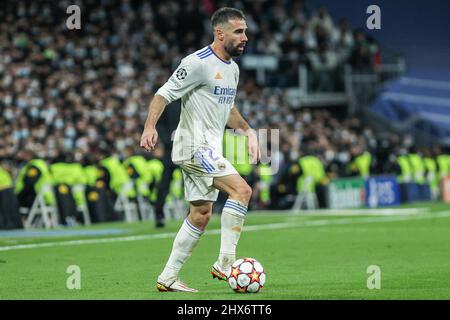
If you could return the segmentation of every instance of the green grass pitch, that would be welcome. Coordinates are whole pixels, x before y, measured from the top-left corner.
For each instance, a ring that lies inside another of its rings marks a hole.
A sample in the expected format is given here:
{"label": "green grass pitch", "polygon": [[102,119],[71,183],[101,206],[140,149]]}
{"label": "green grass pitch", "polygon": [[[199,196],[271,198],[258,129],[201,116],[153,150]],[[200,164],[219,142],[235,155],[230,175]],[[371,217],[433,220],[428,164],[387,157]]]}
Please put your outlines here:
{"label": "green grass pitch", "polygon": [[[237,257],[254,257],[262,263],[267,274],[266,285],[259,294],[235,294],[226,283],[212,278],[209,272],[211,266],[217,257],[220,244],[220,217],[214,216],[198,246],[181,272],[181,279],[200,291],[194,294],[178,293],[158,293],[155,288],[155,282],[169,255],[174,236],[182,221],[170,221],[164,230],[155,230],[151,221],[131,224],[111,223],[92,226],[88,228],[79,227],[74,230],[122,229],[124,233],[115,235],[61,235],[57,237],[0,237],[0,299],[212,299],[227,300],[290,299],[294,300],[315,299],[450,299],[450,206],[443,204],[423,204],[413,206],[426,209],[426,213],[408,214],[408,207],[402,207],[402,214],[386,215],[345,215],[351,211],[342,210],[342,215],[328,215],[317,213],[313,215],[289,214],[278,212],[267,214],[249,212],[238,248]],[[65,283],[70,275],[66,271],[69,265],[78,265],[81,271],[81,290],[68,290]],[[381,271],[381,289],[367,289],[367,268],[372,265],[379,266]],[[18,245],[30,245],[31,247],[18,249]],[[90,239],[91,243],[73,242]]]}

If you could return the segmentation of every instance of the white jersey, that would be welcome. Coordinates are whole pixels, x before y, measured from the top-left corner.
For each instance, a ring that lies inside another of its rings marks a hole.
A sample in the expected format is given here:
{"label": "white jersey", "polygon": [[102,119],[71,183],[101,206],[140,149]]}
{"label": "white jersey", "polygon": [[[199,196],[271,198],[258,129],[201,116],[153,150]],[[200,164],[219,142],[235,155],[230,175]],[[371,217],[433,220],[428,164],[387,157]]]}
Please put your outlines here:
{"label": "white jersey", "polygon": [[230,111],[234,104],[239,76],[239,68],[234,61],[224,61],[215,54],[212,49],[208,46],[185,57],[169,79],[156,93],[164,97],[169,103],[180,98],[182,99],[180,120],[174,137],[172,155],[172,161],[177,162],[191,159],[195,151],[202,145],[207,145],[213,148],[218,155],[222,155],[222,141],[225,127],[228,121]]}

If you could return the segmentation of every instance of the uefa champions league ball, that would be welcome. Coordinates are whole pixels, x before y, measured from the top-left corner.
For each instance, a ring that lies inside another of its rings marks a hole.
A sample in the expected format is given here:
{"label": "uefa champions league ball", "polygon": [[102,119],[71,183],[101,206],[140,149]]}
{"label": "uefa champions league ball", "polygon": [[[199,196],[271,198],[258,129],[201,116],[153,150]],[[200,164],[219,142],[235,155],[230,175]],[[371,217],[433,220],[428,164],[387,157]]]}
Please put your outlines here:
{"label": "uefa champions league ball", "polygon": [[243,258],[235,261],[232,265],[231,273],[228,279],[229,286],[236,292],[241,293],[258,293],[265,284],[266,276],[263,267],[256,259],[252,258]]}

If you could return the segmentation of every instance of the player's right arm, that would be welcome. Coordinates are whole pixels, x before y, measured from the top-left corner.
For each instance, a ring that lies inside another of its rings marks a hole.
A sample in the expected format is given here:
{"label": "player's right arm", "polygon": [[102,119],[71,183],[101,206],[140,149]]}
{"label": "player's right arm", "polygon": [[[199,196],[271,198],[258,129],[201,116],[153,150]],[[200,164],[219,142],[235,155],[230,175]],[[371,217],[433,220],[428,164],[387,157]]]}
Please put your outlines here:
{"label": "player's right arm", "polygon": [[149,151],[153,150],[157,142],[158,136],[156,129],[156,124],[165,108],[167,104],[166,99],[162,96],[156,93],[149,106],[149,110],[147,118],[144,127],[143,133],[141,137],[140,146],[146,150]]}
{"label": "player's right arm", "polygon": [[165,108],[166,105],[180,98],[201,84],[201,65],[199,59],[195,55],[191,55],[182,60],[180,64],[169,79],[156,93],[149,106],[149,112],[145,124],[143,133],[141,137],[140,146],[148,151],[153,150],[157,142],[158,136],[156,129],[156,124]]}

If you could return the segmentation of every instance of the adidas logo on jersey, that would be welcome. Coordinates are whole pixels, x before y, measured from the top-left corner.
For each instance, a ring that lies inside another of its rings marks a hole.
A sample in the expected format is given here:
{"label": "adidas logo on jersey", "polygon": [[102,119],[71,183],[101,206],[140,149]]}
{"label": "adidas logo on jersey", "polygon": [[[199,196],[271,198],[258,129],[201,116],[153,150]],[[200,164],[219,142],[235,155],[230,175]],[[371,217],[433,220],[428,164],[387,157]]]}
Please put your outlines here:
{"label": "adidas logo on jersey", "polygon": [[217,72],[215,76],[215,79],[219,80],[223,79],[220,73],[221,72]]}

